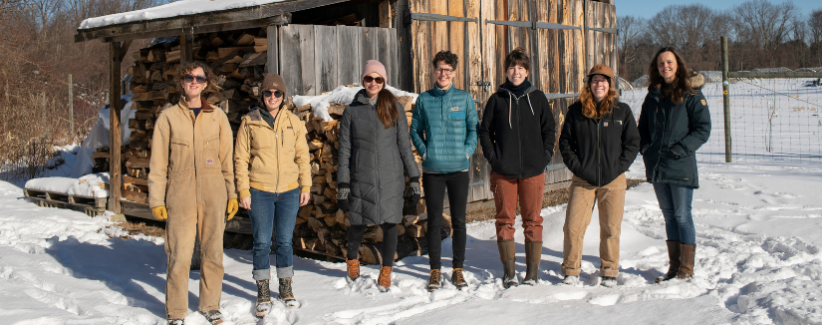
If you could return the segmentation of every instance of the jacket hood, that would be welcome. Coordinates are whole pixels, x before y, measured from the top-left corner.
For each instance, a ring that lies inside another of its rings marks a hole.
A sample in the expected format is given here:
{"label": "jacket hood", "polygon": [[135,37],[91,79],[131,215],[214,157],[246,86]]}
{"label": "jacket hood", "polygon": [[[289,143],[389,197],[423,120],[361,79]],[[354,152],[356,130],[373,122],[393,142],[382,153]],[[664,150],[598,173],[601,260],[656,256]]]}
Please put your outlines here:
{"label": "jacket hood", "polygon": [[356,94],[354,99],[351,103],[360,103],[366,105],[370,105],[370,99],[367,95],[366,89],[362,89]]}
{"label": "jacket hood", "polygon": [[[505,84],[504,83],[498,87],[497,92],[498,93],[502,93],[503,97],[508,97],[504,95],[510,94],[512,96],[514,96],[513,92],[503,86]],[[537,90],[538,90],[532,83],[532,86],[524,92],[523,96],[525,96]]]}
{"label": "jacket hood", "polygon": [[[695,90],[700,90],[706,84],[706,79],[704,75],[700,72],[692,70],[687,81],[689,86]],[[651,92],[656,91],[660,91],[662,86],[660,83],[655,85],[649,85],[648,90]]]}

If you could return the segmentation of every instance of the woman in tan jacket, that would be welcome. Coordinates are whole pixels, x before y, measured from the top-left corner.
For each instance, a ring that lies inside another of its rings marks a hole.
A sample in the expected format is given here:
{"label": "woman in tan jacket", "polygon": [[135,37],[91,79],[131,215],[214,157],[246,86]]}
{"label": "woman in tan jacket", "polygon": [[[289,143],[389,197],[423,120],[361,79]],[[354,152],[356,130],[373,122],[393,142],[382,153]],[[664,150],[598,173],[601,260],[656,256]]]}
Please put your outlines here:
{"label": "woman in tan jacket", "polygon": [[292,238],[299,207],[306,205],[309,199],[309,192],[312,182],[309,163],[310,159],[306,137],[307,131],[297,116],[284,108],[286,89],[283,79],[277,74],[272,73],[265,75],[261,100],[264,106],[253,105],[250,113],[243,117],[236,141],[235,160],[236,179],[241,205],[248,210],[253,230],[253,276],[258,288],[256,315],[262,317],[270,311],[271,305],[269,285],[270,275],[270,256],[273,230],[276,246],[276,265],[279,282],[279,298],[290,308],[300,307],[292,292],[293,262]]}
{"label": "woman in tan jacket", "polygon": [[166,229],[165,248],[168,257],[166,295],[166,309],[168,324],[181,325],[188,312],[188,283],[191,260],[195,244],[195,238],[199,236],[201,249],[201,272],[199,310],[213,325],[223,322],[219,309],[223,275],[223,236],[226,219],[230,220],[238,210],[231,159],[232,147],[232,131],[225,113],[210,106],[201,96],[202,91],[208,86],[211,75],[208,68],[200,63],[191,63],[182,67],[179,81],[184,95],[177,105],[164,110],[156,120],[152,141],[149,180],[149,203],[155,218],[167,221]]}

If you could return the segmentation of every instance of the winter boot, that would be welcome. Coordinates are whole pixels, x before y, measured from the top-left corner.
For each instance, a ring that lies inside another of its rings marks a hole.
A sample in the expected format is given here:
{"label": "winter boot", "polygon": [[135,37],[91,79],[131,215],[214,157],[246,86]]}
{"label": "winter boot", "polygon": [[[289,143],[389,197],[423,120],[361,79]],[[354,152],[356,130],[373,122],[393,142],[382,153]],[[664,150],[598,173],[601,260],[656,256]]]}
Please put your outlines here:
{"label": "winter boot", "polygon": [[223,317],[219,310],[210,310],[212,311],[202,312],[201,310],[201,314],[207,319],[210,324],[214,325],[221,324],[223,321]]}
{"label": "winter boot", "polygon": [[566,275],[562,282],[562,284],[574,286],[576,286],[579,284],[580,280],[579,276],[576,276]]}
{"label": "winter boot", "polygon": [[681,244],[680,249],[680,267],[678,272],[676,276],[679,279],[689,279],[693,277],[693,272],[695,256],[695,245],[691,245]]}
{"label": "winter boot", "polygon": [[378,282],[378,289],[382,292],[387,292],[391,285],[391,277],[392,267],[388,266],[382,266],[379,273]]}
{"label": "winter boot", "polygon": [[456,288],[460,290],[468,285],[463,275],[463,269],[461,268],[454,268],[452,272],[451,282],[453,283]]}
{"label": "winter boot", "polygon": [[515,268],[515,243],[513,239],[509,240],[501,241],[497,242],[504,271],[503,280],[503,285],[505,289],[513,286],[517,286],[518,284]]}
{"label": "winter boot", "polygon": [[348,260],[346,260],[347,266],[347,270],[346,279],[348,283],[351,283],[355,281],[359,276],[360,271],[359,268],[359,262],[357,257],[355,255],[354,259]]}
{"label": "winter boot", "polygon": [[430,272],[430,276],[429,281],[427,286],[427,290],[430,292],[435,290],[441,288],[442,277],[439,269],[432,269]]}
{"label": "winter boot", "polygon": [[292,289],[292,278],[279,278],[279,294],[280,300],[282,300],[284,304],[287,308],[299,308],[300,306],[299,302],[295,298]]}
{"label": "winter boot", "polygon": [[257,297],[257,301],[255,311],[257,317],[262,317],[269,313],[272,307],[270,296],[269,279],[265,279],[261,280],[256,280],[258,290]]}
{"label": "winter boot", "polygon": [[680,266],[680,243],[677,241],[666,241],[667,246],[668,250],[669,260],[669,268],[667,272],[663,275],[655,279],[655,283],[660,283],[660,282],[669,280],[677,276]]}
{"label": "winter boot", "polygon": [[182,319],[168,319],[168,321],[167,325],[184,325],[184,320]]}
{"label": "winter boot", "polygon": [[601,283],[599,283],[603,286],[610,288],[616,287],[618,283],[616,277],[612,277],[605,276],[601,277]]}
{"label": "winter boot", "polygon": [[538,273],[539,265],[541,260],[542,242],[525,241],[526,265],[526,274],[524,279],[522,283],[526,285],[536,285],[538,281]]}

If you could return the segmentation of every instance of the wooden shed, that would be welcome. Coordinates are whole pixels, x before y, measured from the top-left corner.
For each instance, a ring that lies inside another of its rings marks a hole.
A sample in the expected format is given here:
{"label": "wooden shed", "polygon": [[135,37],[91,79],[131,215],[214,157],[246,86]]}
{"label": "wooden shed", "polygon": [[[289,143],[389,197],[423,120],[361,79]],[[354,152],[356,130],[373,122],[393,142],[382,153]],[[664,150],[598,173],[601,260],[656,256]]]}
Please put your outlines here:
{"label": "wooden shed", "polygon": [[[181,62],[193,60],[191,39],[198,34],[255,28],[263,30],[267,38],[265,70],[280,73],[289,85],[289,94],[308,95],[321,94],[338,86],[357,82],[362,65],[366,59],[380,59],[389,69],[389,83],[401,89],[419,93],[431,88],[433,81],[431,58],[439,50],[449,50],[461,57],[454,85],[473,94],[480,114],[485,101],[504,80],[503,58],[515,47],[523,47],[532,57],[531,79],[552,101],[558,125],[562,122],[567,107],[577,96],[586,71],[596,63],[605,63],[617,70],[616,10],[613,1],[571,0],[282,0],[256,1],[220,0],[205,6],[201,2],[181,1],[139,11],[89,19],[78,28],[75,38],[77,42],[99,39],[110,44],[111,76],[111,98],[121,97],[120,64],[132,40],[172,36],[179,36]],[[492,198],[488,184],[490,169],[479,151],[472,157],[470,202]],[[557,153],[546,177],[546,190],[566,185],[571,176]],[[121,214],[121,164],[112,163],[109,210]],[[111,128],[112,149],[120,146],[119,101],[112,101]],[[111,150],[110,161],[121,163],[120,150]]]}

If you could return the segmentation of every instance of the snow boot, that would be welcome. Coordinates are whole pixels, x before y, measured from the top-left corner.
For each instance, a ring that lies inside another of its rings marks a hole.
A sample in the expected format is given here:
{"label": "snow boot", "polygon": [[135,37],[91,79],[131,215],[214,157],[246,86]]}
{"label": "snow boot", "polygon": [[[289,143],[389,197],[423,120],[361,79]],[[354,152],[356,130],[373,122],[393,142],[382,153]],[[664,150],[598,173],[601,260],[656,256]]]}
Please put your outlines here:
{"label": "snow boot", "polygon": [[201,310],[201,314],[207,319],[210,324],[214,325],[221,324],[223,321],[223,317],[219,310],[210,310],[212,311],[202,312]]}
{"label": "snow boot", "polygon": [[387,292],[391,285],[391,277],[392,267],[388,266],[382,266],[379,273],[378,282],[378,289],[382,292]]}
{"label": "snow boot", "polygon": [[655,279],[655,283],[660,283],[660,282],[669,280],[676,277],[680,267],[680,246],[681,244],[677,241],[666,241],[667,246],[668,250],[669,260],[669,268],[667,272],[663,275]]}
{"label": "snow boot", "polygon": [[442,277],[439,269],[432,269],[430,272],[430,276],[429,281],[427,286],[427,290],[430,292],[435,290],[441,288]]}
{"label": "snow boot", "polygon": [[503,280],[503,285],[505,289],[513,286],[517,286],[518,284],[515,268],[515,243],[513,239],[509,240],[497,241],[499,252],[504,271]]}
{"label": "snow boot", "polygon": [[261,280],[256,280],[258,290],[257,297],[257,301],[255,311],[256,317],[262,317],[269,313],[272,307],[269,284],[270,279],[265,279]]}
{"label": "snow boot", "polygon": [[184,320],[182,319],[168,319],[168,321],[167,325],[184,325]]}
{"label": "snow boot", "polygon": [[618,283],[616,277],[610,277],[605,276],[601,277],[601,283],[599,283],[603,286],[610,288],[616,287]]}
{"label": "snow boot", "polygon": [[541,260],[542,242],[525,241],[526,265],[526,274],[524,279],[522,283],[526,285],[536,285],[538,281],[538,275],[539,265]]}
{"label": "snow boot", "polygon": [[359,262],[357,257],[355,255],[354,259],[348,260],[346,260],[347,266],[347,270],[346,279],[348,283],[351,283],[355,281],[359,276],[360,271],[359,268]]}
{"label": "snow boot", "polygon": [[573,286],[577,286],[579,284],[580,280],[579,276],[574,276],[566,275],[562,282],[562,284]]}
{"label": "snow boot", "polygon": [[695,256],[695,245],[691,245],[681,244],[680,249],[680,267],[678,272],[676,276],[679,279],[689,279],[693,277],[693,272]]}
{"label": "snow boot", "polygon": [[460,290],[468,285],[463,275],[463,269],[461,268],[454,268],[452,272],[452,275],[451,280],[455,287],[459,290]]}
{"label": "snow boot", "polygon": [[292,278],[279,278],[279,297],[287,308],[299,308],[300,306],[299,302],[295,298],[292,289]]}

